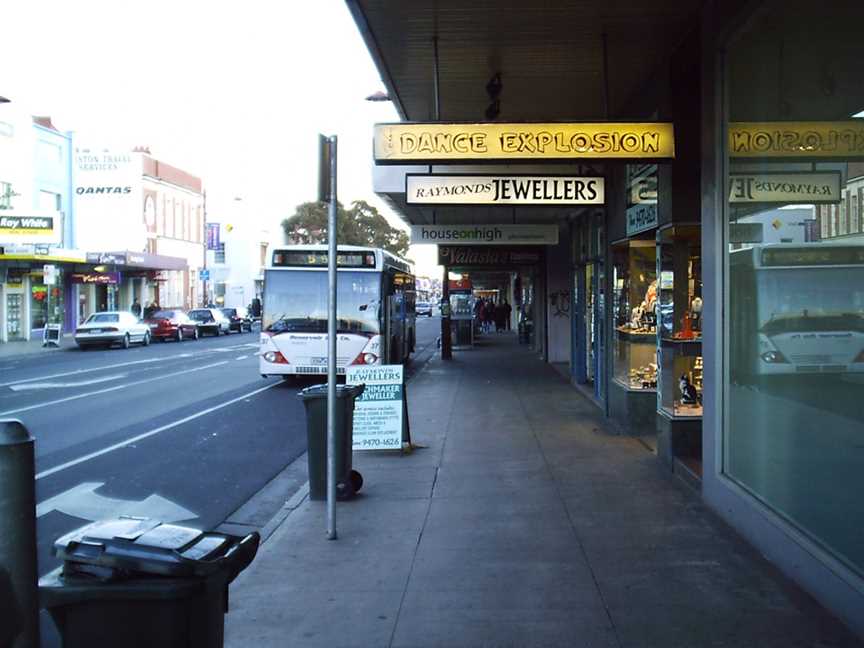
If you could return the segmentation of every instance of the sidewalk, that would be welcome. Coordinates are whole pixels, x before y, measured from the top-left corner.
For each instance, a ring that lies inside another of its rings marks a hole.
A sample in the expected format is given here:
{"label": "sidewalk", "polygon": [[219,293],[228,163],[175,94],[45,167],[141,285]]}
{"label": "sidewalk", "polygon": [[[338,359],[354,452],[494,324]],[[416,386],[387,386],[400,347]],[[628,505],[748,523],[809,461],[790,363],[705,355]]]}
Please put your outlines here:
{"label": "sidewalk", "polygon": [[406,455],[356,452],[354,462],[366,480],[360,497],[337,506],[338,541],[325,540],[325,503],[305,501],[293,511],[265,544],[253,565],[231,586],[231,609],[226,618],[226,645],[281,647],[551,647],[700,648],[706,646],[777,648],[862,645],[802,591],[789,582],[657,465],[656,458],[634,439],[608,435],[594,409],[550,367],[516,344],[514,336],[492,337],[483,348],[460,353],[449,364],[435,358],[408,386],[413,442],[427,447]]}
{"label": "sidewalk", "polygon": [[68,349],[75,347],[75,343],[72,334],[63,334],[60,339],[60,344],[59,348],[54,346],[42,346],[42,337],[28,341],[16,341],[0,343],[0,360],[34,355]]}

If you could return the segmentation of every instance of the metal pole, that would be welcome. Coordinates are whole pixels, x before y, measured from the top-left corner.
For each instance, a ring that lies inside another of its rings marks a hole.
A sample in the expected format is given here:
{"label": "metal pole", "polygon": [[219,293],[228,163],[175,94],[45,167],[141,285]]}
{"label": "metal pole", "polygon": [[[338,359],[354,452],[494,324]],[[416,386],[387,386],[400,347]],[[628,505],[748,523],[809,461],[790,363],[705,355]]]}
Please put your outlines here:
{"label": "metal pole", "polygon": [[4,622],[0,624],[0,645],[15,648],[37,648],[39,644],[39,612],[36,543],[36,517],[34,441],[25,426],[19,420],[1,420],[0,425],[0,600],[4,607],[2,615]]}
{"label": "metal pole", "polygon": [[329,290],[328,309],[328,382],[327,409],[327,539],[333,540],[337,539],[335,506],[336,502],[336,447],[335,426],[337,395],[336,383],[337,341],[337,172],[337,136],[329,137],[330,155],[330,197],[328,215],[328,286]]}

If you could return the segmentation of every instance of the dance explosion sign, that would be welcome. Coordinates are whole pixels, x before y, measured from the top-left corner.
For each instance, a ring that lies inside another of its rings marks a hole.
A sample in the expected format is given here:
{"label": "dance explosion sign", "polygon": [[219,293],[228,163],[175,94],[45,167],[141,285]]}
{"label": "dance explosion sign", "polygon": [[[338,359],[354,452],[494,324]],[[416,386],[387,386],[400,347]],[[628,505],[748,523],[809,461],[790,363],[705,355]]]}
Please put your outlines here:
{"label": "dance explosion sign", "polygon": [[374,158],[377,163],[399,163],[411,161],[439,161],[462,160],[485,161],[577,159],[584,158],[616,159],[666,159],[674,157],[674,131],[672,123],[608,123],[397,123],[376,125],[374,131]]}

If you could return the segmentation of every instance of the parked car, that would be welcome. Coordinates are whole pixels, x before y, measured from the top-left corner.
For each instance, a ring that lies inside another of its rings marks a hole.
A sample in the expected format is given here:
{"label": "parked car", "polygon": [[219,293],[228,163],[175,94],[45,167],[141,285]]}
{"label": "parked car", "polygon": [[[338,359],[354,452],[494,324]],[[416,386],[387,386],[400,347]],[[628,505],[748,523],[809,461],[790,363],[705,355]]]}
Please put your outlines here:
{"label": "parked car", "polygon": [[216,308],[201,308],[188,311],[188,317],[196,323],[201,334],[209,333],[213,335],[230,334],[230,322],[220,309]]}
{"label": "parked car", "polygon": [[198,324],[187,316],[182,310],[159,310],[144,320],[149,327],[152,338],[164,341],[170,338],[179,342],[185,339],[198,339],[200,334]]}
{"label": "parked car", "polygon": [[418,301],[415,305],[415,311],[416,315],[425,315],[431,318],[433,311],[431,303],[423,301]]}
{"label": "parked car", "polygon": [[82,350],[92,346],[110,346],[114,344],[120,344],[123,348],[127,348],[133,343],[138,343],[146,346],[150,344],[151,336],[149,326],[145,324],[130,312],[106,311],[91,314],[75,331],[74,339],[78,347]]}
{"label": "parked car", "polygon": [[245,331],[252,332],[253,319],[247,308],[243,307],[232,307],[230,308],[222,308],[221,312],[229,319],[231,331],[236,330],[239,334]]}

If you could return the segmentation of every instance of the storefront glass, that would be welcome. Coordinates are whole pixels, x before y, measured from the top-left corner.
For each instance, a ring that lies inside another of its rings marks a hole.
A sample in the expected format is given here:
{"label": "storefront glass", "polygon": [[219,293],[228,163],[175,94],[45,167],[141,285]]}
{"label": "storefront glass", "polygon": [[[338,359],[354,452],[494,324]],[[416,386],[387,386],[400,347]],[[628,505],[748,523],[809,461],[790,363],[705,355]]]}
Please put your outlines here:
{"label": "storefront glass", "polygon": [[46,323],[61,324],[64,318],[64,280],[62,270],[58,269],[55,278],[55,283],[51,285],[46,285],[42,274],[31,273],[30,286],[30,312],[31,330],[43,329]]}
{"label": "storefront glass", "polygon": [[613,379],[626,389],[639,390],[655,390],[657,386],[657,308],[656,247],[653,237],[647,240],[631,240],[612,246],[613,266],[614,368]]}
{"label": "storefront glass", "polygon": [[864,86],[861,82],[864,41],[860,35],[861,4],[848,2],[815,4],[798,0],[767,1],[728,46],[726,64],[728,159],[726,219],[725,312],[724,473],[852,569],[864,574],[864,499],[864,409],[860,403],[864,388],[864,223],[861,194],[864,183]]}

